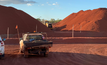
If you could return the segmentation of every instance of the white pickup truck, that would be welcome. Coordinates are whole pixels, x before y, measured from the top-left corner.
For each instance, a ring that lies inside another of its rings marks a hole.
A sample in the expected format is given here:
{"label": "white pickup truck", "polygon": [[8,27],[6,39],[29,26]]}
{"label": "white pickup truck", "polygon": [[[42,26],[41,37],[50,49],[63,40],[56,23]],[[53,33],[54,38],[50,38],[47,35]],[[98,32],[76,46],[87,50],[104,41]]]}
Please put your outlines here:
{"label": "white pickup truck", "polygon": [[4,57],[5,52],[4,54],[5,50],[4,48],[5,48],[3,40],[4,41],[7,39],[2,39],[0,35],[0,59],[3,59]]}
{"label": "white pickup truck", "polygon": [[43,54],[44,56],[48,56],[49,50],[50,47],[51,49],[53,42],[52,41],[48,41],[45,39],[44,38],[43,34],[38,32],[34,33],[27,33],[23,34],[22,38],[19,43],[20,45],[20,52],[23,53],[24,53],[24,57],[28,57],[30,53],[31,54],[40,54],[38,55]]}

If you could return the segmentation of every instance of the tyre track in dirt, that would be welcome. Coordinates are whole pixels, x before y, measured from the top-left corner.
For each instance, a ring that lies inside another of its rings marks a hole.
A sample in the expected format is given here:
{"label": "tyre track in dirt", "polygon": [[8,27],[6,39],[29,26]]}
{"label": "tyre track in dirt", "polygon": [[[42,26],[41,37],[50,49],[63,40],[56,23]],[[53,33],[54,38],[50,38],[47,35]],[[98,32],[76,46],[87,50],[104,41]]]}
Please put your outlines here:
{"label": "tyre track in dirt", "polygon": [[90,43],[83,44],[79,43],[81,44],[70,44],[64,43],[66,44],[62,43],[64,44],[53,44],[53,46],[54,47],[50,48],[50,52],[48,57],[44,57],[41,55],[35,55],[31,56],[28,58],[24,58],[22,53],[21,55],[19,52],[19,45],[5,45],[6,49],[5,50],[5,58],[4,60],[0,60],[0,63],[3,65],[107,65],[107,49],[106,51],[107,47],[107,44],[88,44]]}

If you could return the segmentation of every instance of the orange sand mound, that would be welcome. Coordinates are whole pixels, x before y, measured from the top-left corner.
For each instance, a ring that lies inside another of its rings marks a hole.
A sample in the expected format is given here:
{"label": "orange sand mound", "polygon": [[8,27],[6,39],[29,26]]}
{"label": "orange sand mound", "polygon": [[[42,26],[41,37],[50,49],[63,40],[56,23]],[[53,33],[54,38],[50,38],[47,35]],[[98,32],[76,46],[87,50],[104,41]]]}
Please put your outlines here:
{"label": "orange sand mound", "polygon": [[84,11],[82,10],[77,13],[73,13],[68,16],[64,19],[53,26],[55,28],[57,29],[55,30],[62,30],[60,31],[65,30],[72,30],[72,26],[74,25],[74,30],[79,31],[81,29],[83,31],[90,31],[103,32],[107,32],[107,28],[106,30],[107,26],[107,8],[97,8],[99,9],[89,10]]}

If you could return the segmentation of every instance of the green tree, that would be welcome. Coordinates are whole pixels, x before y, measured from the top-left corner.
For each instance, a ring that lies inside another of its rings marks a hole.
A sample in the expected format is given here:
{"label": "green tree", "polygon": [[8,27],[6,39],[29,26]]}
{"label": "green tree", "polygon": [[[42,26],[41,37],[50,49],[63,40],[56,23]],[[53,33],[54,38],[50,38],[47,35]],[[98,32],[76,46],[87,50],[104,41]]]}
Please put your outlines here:
{"label": "green tree", "polygon": [[61,21],[61,19],[56,19],[58,20],[52,19],[48,22],[52,23],[56,23]]}
{"label": "green tree", "polygon": [[58,19],[54,22],[56,23],[61,21],[61,19]]}
{"label": "green tree", "polygon": [[39,21],[41,21],[41,19],[39,18],[36,19]]}
{"label": "green tree", "polygon": [[55,22],[55,19],[52,19],[48,22],[53,23]]}
{"label": "green tree", "polygon": [[[46,20],[50,22],[48,23],[56,23],[61,21],[61,19],[58,19],[56,20],[52,18],[51,20]],[[46,19],[43,19],[37,18],[37,20],[44,24],[45,20]]]}

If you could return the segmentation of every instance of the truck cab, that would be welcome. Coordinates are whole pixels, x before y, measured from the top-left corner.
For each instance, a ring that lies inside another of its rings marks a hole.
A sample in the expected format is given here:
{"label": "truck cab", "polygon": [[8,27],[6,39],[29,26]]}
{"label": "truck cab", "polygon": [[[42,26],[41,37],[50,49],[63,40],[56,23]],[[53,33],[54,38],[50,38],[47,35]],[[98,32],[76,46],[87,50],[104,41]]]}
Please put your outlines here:
{"label": "truck cab", "polygon": [[45,25],[50,29],[53,30],[52,23],[49,23],[49,21],[45,21]]}

